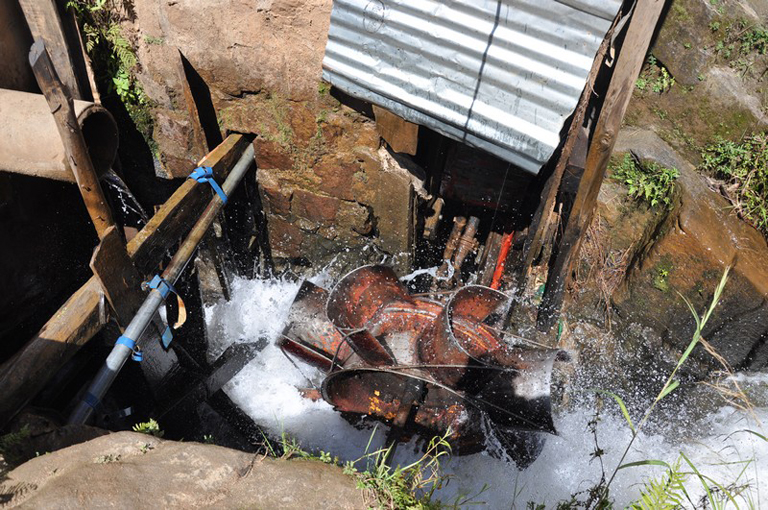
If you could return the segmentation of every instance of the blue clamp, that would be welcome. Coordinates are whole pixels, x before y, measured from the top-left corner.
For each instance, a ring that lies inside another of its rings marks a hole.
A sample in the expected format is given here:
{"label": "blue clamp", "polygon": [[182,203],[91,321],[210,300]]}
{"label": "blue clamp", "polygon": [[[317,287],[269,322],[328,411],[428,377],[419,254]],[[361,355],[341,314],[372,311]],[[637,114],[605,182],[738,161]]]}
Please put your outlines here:
{"label": "blue clamp", "polygon": [[213,189],[219,196],[225,205],[227,202],[227,196],[223,190],[215,180],[213,177],[213,172],[212,168],[203,166],[196,169],[190,174],[189,178],[193,179],[199,183],[209,183]]}
{"label": "blue clamp", "polygon": [[178,295],[178,293],[174,287],[168,282],[159,275],[155,275],[151,281],[147,283],[148,288],[158,290],[158,291],[165,300],[170,292],[171,293]]}
{"label": "blue clamp", "polygon": [[143,353],[138,347],[134,340],[126,336],[123,335],[118,338],[115,345],[123,345],[129,348],[132,352],[132,359],[137,362],[141,362],[143,359]]}

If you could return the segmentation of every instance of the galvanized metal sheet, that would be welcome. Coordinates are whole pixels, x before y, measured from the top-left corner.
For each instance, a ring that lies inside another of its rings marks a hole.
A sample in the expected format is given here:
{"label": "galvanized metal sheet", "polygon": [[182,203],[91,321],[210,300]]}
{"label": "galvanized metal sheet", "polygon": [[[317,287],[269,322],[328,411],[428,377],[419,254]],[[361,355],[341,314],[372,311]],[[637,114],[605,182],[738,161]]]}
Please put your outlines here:
{"label": "galvanized metal sheet", "polygon": [[597,50],[621,3],[615,0],[335,0],[323,66],[323,79],[349,94],[382,106],[408,120],[431,128],[454,139],[485,150],[535,174],[550,157],[559,143],[563,123],[576,106]]}

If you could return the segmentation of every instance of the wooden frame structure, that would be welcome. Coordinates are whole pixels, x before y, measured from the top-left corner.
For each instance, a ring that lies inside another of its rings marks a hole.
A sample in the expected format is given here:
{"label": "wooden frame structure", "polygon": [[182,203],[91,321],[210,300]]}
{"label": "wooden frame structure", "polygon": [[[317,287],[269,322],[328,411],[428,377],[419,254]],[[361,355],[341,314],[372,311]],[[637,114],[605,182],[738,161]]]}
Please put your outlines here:
{"label": "wooden frame structure", "polygon": [[[584,92],[576,110],[559,159],[552,174],[544,185],[538,206],[529,229],[530,233],[523,250],[523,266],[519,268],[518,289],[522,292],[535,261],[544,253],[552,253],[539,263],[549,266],[543,297],[538,310],[537,329],[547,333],[558,320],[567,284],[572,273],[584,236],[593,216],[598,194],[622,121],[666,0],[636,0],[623,20],[617,19],[598,51]],[[611,65],[613,69],[604,94],[604,99],[597,97],[593,87],[600,73],[606,71],[605,59],[613,53],[613,42],[622,30],[626,30],[621,47]],[[600,102],[598,117],[591,130],[584,126],[585,114],[591,103]],[[574,195],[566,198],[568,191],[563,188],[566,170],[578,178],[578,186]],[[555,225],[558,217],[555,211],[561,206],[565,208],[560,217],[565,217],[565,224]],[[547,239],[547,234],[558,228],[553,239]]]}

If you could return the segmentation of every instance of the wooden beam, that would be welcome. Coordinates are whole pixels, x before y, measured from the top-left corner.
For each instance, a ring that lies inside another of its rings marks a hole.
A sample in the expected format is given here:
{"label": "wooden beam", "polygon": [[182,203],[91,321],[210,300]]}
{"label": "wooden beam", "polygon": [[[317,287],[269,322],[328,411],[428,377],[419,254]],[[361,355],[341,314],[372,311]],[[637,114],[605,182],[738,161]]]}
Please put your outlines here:
{"label": "wooden beam", "polygon": [[125,328],[141,305],[146,295],[141,291],[142,278],[128,254],[126,246],[116,227],[111,227],[94,251],[90,264],[91,269],[99,282],[102,290],[121,327]]}
{"label": "wooden beam", "polygon": [[410,122],[383,108],[376,105],[372,106],[376,122],[376,127],[381,137],[389,144],[393,151],[400,153],[405,153],[411,155],[416,155],[418,144],[418,125]]}
{"label": "wooden beam", "polygon": [[30,63],[40,88],[48,103],[63,143],[68,163],[76,181],[84,202],[99,238],[103,238],[108,228],[114,226],[112,215],[102,190],[78,121],[75,112],[73,99],[61,82],[42,39],[38,38],[33,45],[29,55]]}
{"label": "wooden beam", "polygon": [[565,169],[573,151],[575,144],[584,121],[584,116],[593,94],[593,88],[595,80],[602,65],[613,33],[613,27],[606,35],[598,50],[585,86],[574,114],[561,152],[554,171],[547,180],[541,193],[539,203],[528,230],[529,234],[525,240],[523,248],[524,262],[519,274],[517,284],[518,294],[522,294],[526,287],[527,278],[534,262],[541,252],[546,240],[544,234],[548,231],[553,219],[556,200]]}
{"label": "wooden beam", "polygon": [[563,300],[565,288],[578,254],[583,237],[591,222],[601,184],[624,116],[653,34],[665,1],[661,0],[638,0],[628,26],[626,35],[617,59],[588,153],[583,176],[580,181],[568,219],[551,266],[537,320],[537,326],[540,331],[548,331],[557,320]]}
{"label": "wooden beam", "polygon": [[90,101],[92,99],[81,88],[76,75],[74,62],[71,56],[64,29],[55,0],[18,0],[34,39],[42,39],[49,49],[56,72],[73,98]]}
{"label": "wooden beam", "polygon": [[[4,426],[22,406],[30,401],[71,357],[106,324],[108,319],[103,292],[98,279],[94,276],[68,299],[39,332],[13,357],[0,366],[0,427]],[[154,270],[165,255],[193,225],[211,198],[212,192],[209,186],[202,186],[191,180],[186,180],[165,203],[150,221],[126,246],[134,266],[144,276]],[[243,135],[231,135],[224,142],[201,161],[201,165],[212,167],[217,178],[221,183],[249,142]]]}

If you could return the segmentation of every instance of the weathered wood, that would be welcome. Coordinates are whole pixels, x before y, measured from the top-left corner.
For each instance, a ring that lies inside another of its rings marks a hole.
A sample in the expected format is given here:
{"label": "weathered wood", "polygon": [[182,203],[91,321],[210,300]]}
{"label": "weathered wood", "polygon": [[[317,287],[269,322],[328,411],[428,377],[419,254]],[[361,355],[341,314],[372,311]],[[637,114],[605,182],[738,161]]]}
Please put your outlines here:
{"label": "weathered wood", "polygon": [[[39,332],[13,357],[0,366],[0,428],[4,425],[17,411],[39,392],[56,372],[91,338],[106,324],[108,320],[103,291],[95,275],[68,299]],[[189,179],[180,186],[149,222],[127,245],[128,253],[139,272],[144,275],[154,270],[164,255],[192,226],[211,197],[212,191],[209,186],[201,186]],[[217,178],[223,180],[237,159],[249,142],[241,135],[232,135],[201,161],[201,165],[212,167]]]}
{"label": "weathered wood", "polygon": [[612,35],[611,29],[602,42],[594,60],[585,87],[573,116],[565,141],[554,171],[545,183],[538,206],[535,212],[528,230],[529,234],[524,243],[523,250],[524,262],[519,274],[517,284],[518,292],[522,293],[526,287],[526,281],[532,265],[542,249],[546,239],[543,234],[548,231],[554,215],[555,203],[566,166],[571,155],[583,123],[588,104],[593,95],[593,88],[594,82],[603,63]]}
{"label": "weathered wood", "polygon": [[57,74],[73,98],[84,100],[92,100],[81,87],[76,76],[75,65],[71,56],[64,29],[56,4],[55,0],[18,0],[35,41],[41,38],[49,49],[51,58]]}
{"label": "weathered wood", "polygon": [[395,152],[415,155],[418,147],[418,125],[407,121],[387,110],[376,105],[373,105],[373,110],[376,122],[376,128],[380,135],[390,146]]}
{"label": "weathered wood", "polygon": [[617,59],[588,153],[584,171],[555,256],[554,262],[551,266],[537,320],[537,328],[542,331],[548,331],[556,321],[562,304],[565,288],[578,254],[583,237],[592,219],[598,194],[619,129],[634,88],[635,81],[640,71],[656,25],[665,2],[664,0],[638,0],[628,26],[626,35]]}
{"label": "weathered wood", "polygon": [[124,329],[143,302],[145,296],[141,289],[142,277],[136,269],[128,254],[127,249],[116,227],[110,227],[101,242],[94,251],[90,264],[92,270],[100,285],[105,296],[116,316],[118,322]]}
{"label": "weathered wood", "polygon": [[199,113],[198,106],[193,94],[186,72],[184,62],[184,57],[179,49],[177,55],[176,70],[188,114],[188,119],[191,124],[193,137],[192,143],[193,145],[192,150],[195,152],[194,157],[199,157],[209,151]]}
{"label": "weathered wood", "polygon": [[112,215],[103,193],[76,116],[72,98],[63,87],[42,39],[38,38],[33,45],[29,55],[30,63],[40,88],[47,100],[63,143],[70,168],[74,175],[85,204],[99,238],[103,238],[108,228],[114,225]]}

